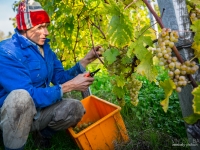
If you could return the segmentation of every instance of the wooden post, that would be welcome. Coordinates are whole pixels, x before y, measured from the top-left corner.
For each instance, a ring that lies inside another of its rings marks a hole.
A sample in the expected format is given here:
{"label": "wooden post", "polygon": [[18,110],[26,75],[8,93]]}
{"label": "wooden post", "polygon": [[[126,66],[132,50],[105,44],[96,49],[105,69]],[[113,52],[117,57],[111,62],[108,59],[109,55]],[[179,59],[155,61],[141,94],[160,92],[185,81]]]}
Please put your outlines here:
{"label": "wooden post", "polygon": [[83,99],[91,95],[91,91],[89,86],[88,89],[86,91],[82,92],[81,93]]}

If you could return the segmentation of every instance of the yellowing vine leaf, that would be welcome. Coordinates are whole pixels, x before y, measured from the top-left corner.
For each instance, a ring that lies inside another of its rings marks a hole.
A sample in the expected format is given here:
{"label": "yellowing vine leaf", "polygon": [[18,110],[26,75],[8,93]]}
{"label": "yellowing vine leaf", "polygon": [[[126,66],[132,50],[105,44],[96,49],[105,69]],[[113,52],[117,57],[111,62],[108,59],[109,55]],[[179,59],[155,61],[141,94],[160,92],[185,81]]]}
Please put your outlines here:
{"label": "yellowing vine leaf", "polygon": [[199,86],[193,90],[192,93],[194,96],[193,103],[192,107],[193,105],[193,109],[195,114],[199,114],[200,116],[200,86]]}
{"label": "yellowing vine leaf", "polygon": [[187,117],[185,117],[183,118],[187,124],[193,124],[197,122],[198,119],[199,121],[200,115],[198,114],[193,114]]}
{"label": "yellowing vine leaf", "polygon": [[160,82],[160,86],[164,89],[165,95],[165,99],[162,101],[160,103],[165,113],[166,111],[167,113],[169,102],[169,98],[173,91],[176,87],[174,83],[171,79],[167,79],[169,80],[165,80],[164,82]]}
{"label": "yellowing vine leaf", "polygon": [[191,25],[190,29],[191,27],[192,31],[196,33],[194,37],[194,40],[199,46],[200,42],[200,34],[199,36],[200,28],[200,20],[196,20],[198,21],[195,21],[193,25]]}
{"label": "yellowing vine leaf", "polygon": [[158,73],[157,70],[153,64],[153,61],[151,52],[149,52],[145,54],[141,60],[140,64],[137,66],[136,71],[138,73],[142,75],[147,77],[148,80],[153,81],[156,77]]}
{"label": "yellowing vine leaf", "polygon": [[157,70],[153,64],[153,58],[152,53],[145,48],[145,45],[150,45],[153,43],[149,40],[151,39],[147,36],[142,36],[136,41],[131,43],[127,53],[128,56],[131,57],[134,55],[141,61],[139,65],[135,68],[136,72],[146,77],[147,77],[148,80],[152,81],[156,78],[157,74]]}
{"label": "yellowing vine leaf", "polygon": [[197,58],[200,58],[200,44],[198,44],[195,42],[193,42],[192,47],[194,49],[194,53]]}

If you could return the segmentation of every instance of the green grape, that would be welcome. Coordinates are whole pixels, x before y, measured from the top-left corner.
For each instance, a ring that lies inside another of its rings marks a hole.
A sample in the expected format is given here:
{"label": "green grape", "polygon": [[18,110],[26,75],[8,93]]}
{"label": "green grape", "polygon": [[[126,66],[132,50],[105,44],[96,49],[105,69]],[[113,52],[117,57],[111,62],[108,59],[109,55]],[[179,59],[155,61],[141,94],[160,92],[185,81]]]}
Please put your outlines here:
{"label": "green grape", "polygon": [[177,92],[181,92],[182,88],[181,90],[181,87],[177,87],[176,90]]}

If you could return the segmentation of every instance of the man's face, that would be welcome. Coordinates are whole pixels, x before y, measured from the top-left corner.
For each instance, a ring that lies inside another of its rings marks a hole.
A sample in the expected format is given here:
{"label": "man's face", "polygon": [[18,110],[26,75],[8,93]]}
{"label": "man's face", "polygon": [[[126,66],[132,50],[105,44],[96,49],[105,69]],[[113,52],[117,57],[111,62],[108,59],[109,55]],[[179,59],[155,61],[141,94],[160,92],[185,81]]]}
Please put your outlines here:
{"label": "man's face", "polygon": [[23,35],[26,37],[30,40],[39,45],[44,45],[45,40],[49,33],[47,28],[49,24],[50,23],[44,23],[42,24],[36,25],[36,26],[26,31],[27,32]]}

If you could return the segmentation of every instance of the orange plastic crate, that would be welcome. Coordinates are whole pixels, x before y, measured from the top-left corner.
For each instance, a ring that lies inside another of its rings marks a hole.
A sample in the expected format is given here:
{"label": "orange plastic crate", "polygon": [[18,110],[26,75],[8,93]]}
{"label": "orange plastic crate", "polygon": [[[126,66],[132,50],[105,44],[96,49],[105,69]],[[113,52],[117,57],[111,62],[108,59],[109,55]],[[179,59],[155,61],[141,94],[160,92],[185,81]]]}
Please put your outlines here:
{"label": "orange plastic crate", "polygon": [[120,107],[109,102],[92,95],[93,96],[89,96],[81,101],[84,106],[86,110],[86,113],[78,124],[78,126],[84,123],[93,122],[95,122],[93,124],[89,126],[85,129],[76,134],[73,130],[71,126],[68,130],[80,149],[87,150],[110,150],[114,149],[114,143],[125,143],[129,141],[129,138],[122,118],[120,114],[121,107],[120,109]]}

